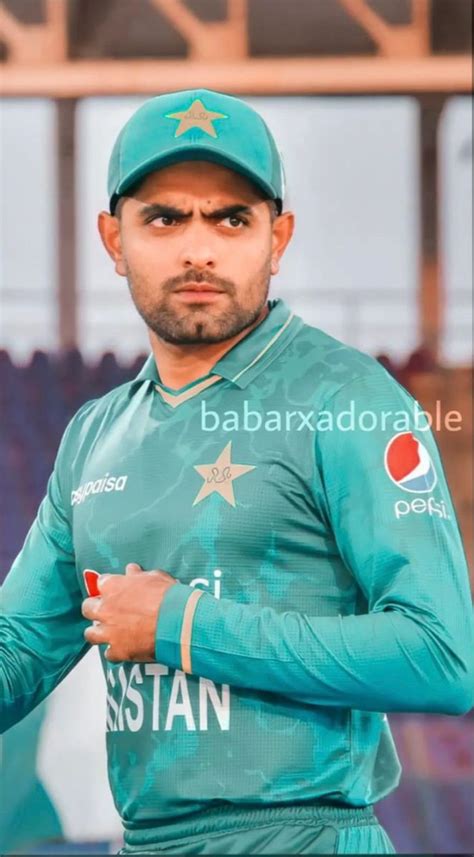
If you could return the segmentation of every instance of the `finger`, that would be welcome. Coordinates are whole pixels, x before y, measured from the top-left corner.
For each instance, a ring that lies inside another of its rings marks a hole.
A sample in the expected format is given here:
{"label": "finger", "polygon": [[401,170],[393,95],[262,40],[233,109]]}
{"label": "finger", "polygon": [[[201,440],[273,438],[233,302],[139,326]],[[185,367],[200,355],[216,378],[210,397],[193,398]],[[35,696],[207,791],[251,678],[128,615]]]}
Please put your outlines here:
{"label": "finger", "polygon": [[86,641],[93,645],[97,645],[109,642],[108,641],[108,632],[106,626],[99,623],[87,627],[84,632],[84,637]]}
{"label": "finger", "polygon": [[171,581],[177,584],[178,580],[168,573],[164,571],[158,571],[157,573],[160,575],[163,581]]}
{"label": "finger", "polygon": [[138,574],[143,573],[143,570],[139,564],[132,562],[133,563],[128,563],[126,566],[126,575],[134,575]]}
{"label": "finger", "polygon": [[144,572],[148,575],[159,576],[164,580],[176,580],[168,572],[158,569],[155,569]]}
{"label": "finger", "polygon": [[97,587],[98,591],[102,593],[104,591],[104,587],[107,583],[109,580],[113,580],[114,579],[114,575],[107,574],[103,574],[98,577],[97,583]]}
{"label": "finger", "polygon": [[112,646],[109,645],[105,651],[104,656],[109,662],[114,663],[119,663],[123,661],[123,658],[118,656],[115,652]]}
{"label": "finger", "polygon": [[85,599],[82,603],[81,610],[83,616],[88,619],[94,620],[98,619],[100,610],[102,605],[102,599],[96,596]]}

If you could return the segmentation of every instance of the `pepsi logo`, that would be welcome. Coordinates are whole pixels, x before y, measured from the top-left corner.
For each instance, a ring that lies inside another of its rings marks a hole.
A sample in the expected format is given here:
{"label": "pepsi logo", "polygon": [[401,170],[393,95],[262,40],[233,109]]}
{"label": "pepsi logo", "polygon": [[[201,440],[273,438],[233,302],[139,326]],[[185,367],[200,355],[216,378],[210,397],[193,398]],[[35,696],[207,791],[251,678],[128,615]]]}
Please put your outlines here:
{"label": "pepsi logo", "polygon": [[428,451],[424,445],[410,432],[404,432],[393,437],[389,442],[385,451],[385,468],[391,480],[399,487],[408,492],[415,493],[427,493],[432,491],[437,482],[437,475]]}

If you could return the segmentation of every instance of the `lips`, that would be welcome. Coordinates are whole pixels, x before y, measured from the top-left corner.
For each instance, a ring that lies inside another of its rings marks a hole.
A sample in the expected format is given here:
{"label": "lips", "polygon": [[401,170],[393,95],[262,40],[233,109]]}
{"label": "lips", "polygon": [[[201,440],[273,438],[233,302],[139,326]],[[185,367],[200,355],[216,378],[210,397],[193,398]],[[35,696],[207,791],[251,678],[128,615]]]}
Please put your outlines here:
{"label": "lips", "polygon": [[184,292],[200,292],[222,293],[223,290],[217,288],[207,283],[190,283],[176,290],[177,293]]}

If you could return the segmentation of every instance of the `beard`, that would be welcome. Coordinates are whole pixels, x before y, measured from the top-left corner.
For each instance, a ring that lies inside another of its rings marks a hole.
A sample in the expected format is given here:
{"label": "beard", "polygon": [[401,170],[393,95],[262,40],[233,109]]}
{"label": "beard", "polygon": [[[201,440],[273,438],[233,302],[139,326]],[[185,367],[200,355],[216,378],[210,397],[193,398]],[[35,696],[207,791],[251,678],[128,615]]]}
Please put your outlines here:
{"label": "beard", "polygon": [[[166,279],[159,289],[160,298],[152,303],[153,288],[143,277],[133,272],[127,264],[127,281],[132,299],[137,310],[149,329],[164,341],[178,345],[214,344],[230,339],[252,325],[258,318],[268,298],[271,276],[271,259],[269,255],[253,282],[247,305],[237,298],[237,288],[232,281],[218,277],[213,274],[190,270],[184,275]],[[225,292],[226,309],[220,309],[213,304],[181,304],[173,298],[173,292],[191,282],[196,283],[205,282]]]}

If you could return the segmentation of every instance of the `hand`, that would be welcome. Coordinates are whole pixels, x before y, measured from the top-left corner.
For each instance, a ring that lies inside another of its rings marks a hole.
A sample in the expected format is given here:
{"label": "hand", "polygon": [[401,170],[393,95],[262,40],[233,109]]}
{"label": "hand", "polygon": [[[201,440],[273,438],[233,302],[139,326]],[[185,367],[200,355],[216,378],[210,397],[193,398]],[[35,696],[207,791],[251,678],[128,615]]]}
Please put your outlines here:
{"label": "hand", "polygon": [[85,630],[84,637],[90,643],[95,645],[108,643],[104,656],[111,662],[131,661],[148,662],[155,660],[155,639],[157,619],[162,600],[167,590],[178,581],[166,572],[159,570],[143,571],[137,563],[128,563],[125,575],[102,574],[98,579],[99,596],[87,598],[82,603],[82,613],[84,617],[93,620],[94,624]]}

